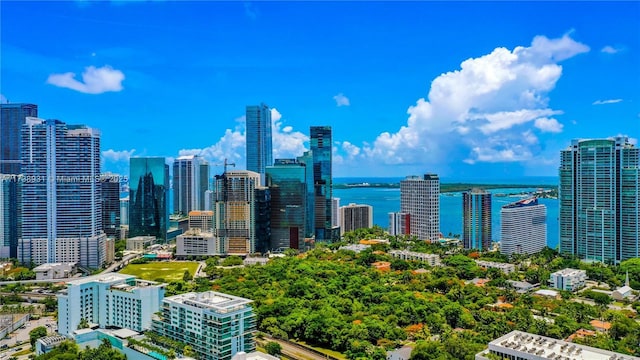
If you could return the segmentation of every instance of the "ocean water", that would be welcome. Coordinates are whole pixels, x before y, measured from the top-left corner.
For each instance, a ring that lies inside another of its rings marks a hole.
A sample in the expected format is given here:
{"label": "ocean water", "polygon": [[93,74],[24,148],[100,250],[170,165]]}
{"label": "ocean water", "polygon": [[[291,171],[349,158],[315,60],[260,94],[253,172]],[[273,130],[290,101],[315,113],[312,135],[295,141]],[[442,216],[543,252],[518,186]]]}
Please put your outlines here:
{"label": "ocean water", "polygon": [[[373,220],[375,224],[388,229],[388,212],[400,211],[400,188],[387,189],[359,187],[359,188],[333,189],[333,196],[339,198],[341,207],[352,203],[371,205],[373,209]],[[441,233],[445,236],[462,233],[462,193],[456,193],[440,194],[440,225]],[[558,224],[558,201],[554,199],[539,199],[539,202],[547,206],[547,245],[552,248],[557,248],[559,231]],[[500,210],[503,205],[520,200],[522,197],[513,196],[505,197],[492,196],[492,237],[494,241],[500,240],[500,231],[501,225]],[[549,185],[557,184],[557,178],[537,177],[535,178],[527,178],[491,181],[484,179],[479,181],[463,180],[451,180],[443,179],[442,182],[447,183],[457,182],[476,183]],[[365,182],[374,183],[398,183],[402,178],[336,178],[333,183],[361,183]],[[504,193],[517,193],[536,190],[534,186],[525,188],[497,189],[490,189],[491,194]]]}

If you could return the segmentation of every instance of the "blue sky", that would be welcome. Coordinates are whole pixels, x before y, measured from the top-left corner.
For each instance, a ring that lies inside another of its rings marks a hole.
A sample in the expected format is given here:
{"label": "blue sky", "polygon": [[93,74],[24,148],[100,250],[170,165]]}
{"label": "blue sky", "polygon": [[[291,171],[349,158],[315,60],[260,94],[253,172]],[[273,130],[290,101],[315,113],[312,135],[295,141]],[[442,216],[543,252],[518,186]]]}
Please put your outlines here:
{"label": "blue sky", "polygon": [[446,178],[488,178],[556,175],[560,151],[574,138],[606,137],[624,134],[636,141],[640,134],[640,2],[400,2],[142,2],[107,1],[1,2],[1,101],[38,103],[40,116],[101,129],[104,170],[126,173],[130,156],[165,156],[172,159],[182,154],[199,154],[218,164],[226,157],[244,168],[244,106],[264,102],[274,109],[274,158],[298,156],[308,147],[309,125],[332,125],[334,145],[334,176],[399,176],[435,172]]}

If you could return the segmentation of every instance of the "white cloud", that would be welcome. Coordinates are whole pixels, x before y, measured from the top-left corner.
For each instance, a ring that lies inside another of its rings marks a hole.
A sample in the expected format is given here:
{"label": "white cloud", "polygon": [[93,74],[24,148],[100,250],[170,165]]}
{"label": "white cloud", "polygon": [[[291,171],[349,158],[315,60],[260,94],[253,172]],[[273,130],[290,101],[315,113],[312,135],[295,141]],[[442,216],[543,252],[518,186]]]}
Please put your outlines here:
{"label": "white cloud", "polygon": [[535,120],[534,126],[544,132],[558,133],[562,132],[563,126],[563,125],[553,118],[539,118]]}
{"label": "white cloud", "polygon": [[135,149],[118,151],[111,149],[103,151],[102,152],[102,156],[105,161],[116,162],[128,162],[130,158],[136,150]]}
{"label": "white cloud", "polygon": [[[179,151],[179,155],[198,155],[203,157],[212,163],[217,164],[222,164],[225,158],[230,162],[234,162],[237,168],[244,169],[246,162],[246,139],[245,116],[234,119],[239,123],[234,129],[227,129],[224,135],[214,144],[208,147],[201,149],[184,149]],[[310,139],[304,134],[294,130],[292,126],[284,126],[284,122],[282,116],[276,108],[272,108],[272,136],[273,158],[294,158],[303,154],[306,149],[304,145]]]}
{"label": "white cloud", "polygon": [[350,100],[344,94],[340,93],[334,96],[333,97],[333,98],[336,102],[336,104],[338,107],[343,106],[350,106]]}
{"label": "white cloud", "polygon": [[124,74],[119,70],[114,69],[107,65],[100,68],[92,66],[87,67],[82,74],[82,81],[77,81],[75,73],[69,72],[61,74],[52,74],[47,78],[47,83],[60,87],[72,89],[83,93],[94,94],[98,94],[111,91],[116,92],[123,90],[122,82],[125,78]]}
{"label": "white cloud", "polygon": [[8,101],[6,97],[2,94],[0,94],[0,102],[1,104],[5,104],[9,102]]}
{"label": "white cloud", "polygon": [[608,45],[601,49],[601,52],[609,54],[614,54],[619,52],[621,50],[612,46]]}
{"label": "white cloud", "polygon": [[[589,47],[574,40],[567,34],[554,40],[543,36],[536,36],[529,47],[519,46],[512,50],[497,48],[490,53],[476,58],[470,58],[462,62],[459,69],[441,74],[433,80],[427,97],[418,99],[407,111],[408,116],[407,123],[395,132],[385,132],[380,134],[371,145],[362,145],[361,154],[372,163],[416,165],[422,167],[459,161],[468,163],[521,161],[534,158],[540,154],[540,145],[536,133],[562,131],[562,125],[550,116],[562,114],[561,110],[549,108],[549,94],[555,87],[562,74],[562,67],[559,62],[589,51]],[[348,149],[341,149],[343,153]]]}
{"label": "white cloud", "polygon": [[597,100],[592,103],[592,105],[598,105],[611,104],[618,103],[624,101],[621,99],[608,99],[606,100]]}

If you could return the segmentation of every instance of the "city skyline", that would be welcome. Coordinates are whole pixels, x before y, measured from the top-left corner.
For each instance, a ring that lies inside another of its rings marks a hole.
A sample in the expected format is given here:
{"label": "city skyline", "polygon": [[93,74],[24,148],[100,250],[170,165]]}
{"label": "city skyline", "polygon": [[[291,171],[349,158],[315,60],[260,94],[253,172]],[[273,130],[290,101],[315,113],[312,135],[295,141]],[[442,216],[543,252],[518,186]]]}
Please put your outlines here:
{"label": "city skyline", "polygon": [[[102,130],[104,170],[127,174],[129,156],[164,156],[169,161],[182,155],[199,154],[214,164],[225,158],[244,165],[245,137],[243,111],[246,105],[264,102],[272,106],[273,158],[295,158],[309,148],[308,125],[332,125],[334,176],[384,176],[390,173],[407,175],[434,172],[441,176],[489,174],[495,177],[517,177],[525,175],[557,176],[559,163],[557,153],[572,139],[629,135],[634,143],[639,121],[637,52],[640,36],[634,29],[640,10],[638,3],[495,3],[491,4],[390,3],[143,3],[101,2],[2,3],[2,79],[2,101],[38,103],[41,117],[86,124]],[[25,14],[39,27],[57,27],[55,42],[46,31],[18,32]],[[266,51],[253,56],[242,51],[246,40],[264,43]],[[527,24],[516,20],[520,14],[548,19],[543,25]],[[150,32],[179,50],[169,53],[148,37]],[[608,28],[606,34],[589,25],[594,17]],[[317,22],[325,16],[334,19],[335,28]],[[251,77],[264,86],[245,87]],[[170,134],[171,141],[152,141]],[[165,14],[179,14],[166,23]],[[197,53],[190,47],[198,42]],[[300,30],[291,35],[290,27]]]}

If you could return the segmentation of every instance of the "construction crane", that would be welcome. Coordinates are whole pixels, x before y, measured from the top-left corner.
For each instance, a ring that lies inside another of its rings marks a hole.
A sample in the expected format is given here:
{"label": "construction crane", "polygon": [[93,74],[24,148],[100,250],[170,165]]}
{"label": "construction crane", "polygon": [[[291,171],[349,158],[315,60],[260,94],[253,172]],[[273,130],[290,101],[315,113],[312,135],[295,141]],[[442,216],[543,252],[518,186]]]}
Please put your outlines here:
{"label": "construction crane", "polygon": [[236,167],[235,161],[234,163],[229,163],[227,159],[228,158],[225,158],[223,163],[214,164],[214,166],[224,166],[224,170],[223,174],[227,172],[227,167],[230,166]]}

